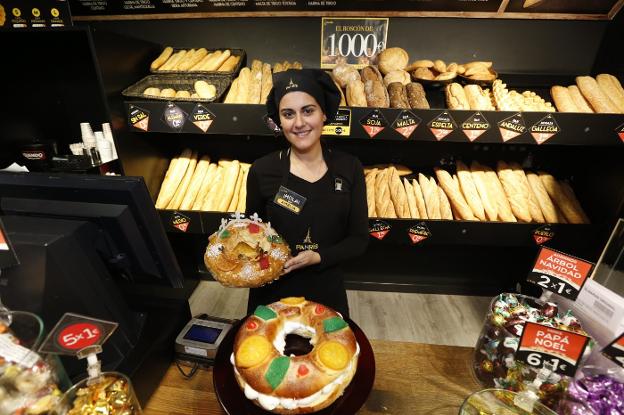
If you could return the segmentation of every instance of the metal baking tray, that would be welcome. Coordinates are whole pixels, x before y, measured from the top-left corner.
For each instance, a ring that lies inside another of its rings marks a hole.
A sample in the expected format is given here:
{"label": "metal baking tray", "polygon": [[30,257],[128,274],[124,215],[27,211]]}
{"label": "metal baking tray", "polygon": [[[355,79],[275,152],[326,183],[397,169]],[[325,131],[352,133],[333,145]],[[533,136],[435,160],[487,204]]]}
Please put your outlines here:
{"label": "metal baking tray", "polygon": [[[169,70],[150,70],[151,73],[160,74],[211,74],[220,75],[224,74],[234,78],[238,73],[245,62],[246,52],[242,49],[225,48],[207,49],[208,53],[209,53],[221,50],[221,51],[230,50],[231,55],[240,57],[239,61],[233,71],[191,71]],[[182,50],[189,50],[193,48],[174,48],[172,55]],[[199,47],[194,49],[200,49]],[[154,60],[158,57],[156,56]]]}
{"label": "metal baking tray", "polygon": [[[172,101],[199,102],[217,102],[228,88],[231,82],[231,77],[222,73],[218,75],[196,74],[175,74],[149,75],[122,91],[122,95],[126,97]],[[216,94],[213,99],[200,98],[168,97],[164,97],[149,95],[144,95],[144,91],[150,87],[155,87],[161,89],[168,88],[172,88],[177,91],[182,90],[187,90],[192,93],[194,90],[194,83],[199,80],[203,80],[210,84],[213,84],[216,88]]]}

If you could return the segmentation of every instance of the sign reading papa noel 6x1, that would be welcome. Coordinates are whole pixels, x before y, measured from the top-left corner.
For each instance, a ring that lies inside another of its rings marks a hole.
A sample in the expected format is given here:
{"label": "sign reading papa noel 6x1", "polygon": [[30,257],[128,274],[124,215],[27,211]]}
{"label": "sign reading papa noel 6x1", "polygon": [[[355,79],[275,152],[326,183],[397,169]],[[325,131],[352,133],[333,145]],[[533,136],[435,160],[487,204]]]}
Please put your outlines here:
{"label": "sign reading papa noel 6x1", "polygon": [[568,255],[546,247],[542,247],[539,253],[535,265],[526,280],[537,285],[549,291],[554,292],[564,297],[575,300],[589,275],[593,267],[593,263]]}

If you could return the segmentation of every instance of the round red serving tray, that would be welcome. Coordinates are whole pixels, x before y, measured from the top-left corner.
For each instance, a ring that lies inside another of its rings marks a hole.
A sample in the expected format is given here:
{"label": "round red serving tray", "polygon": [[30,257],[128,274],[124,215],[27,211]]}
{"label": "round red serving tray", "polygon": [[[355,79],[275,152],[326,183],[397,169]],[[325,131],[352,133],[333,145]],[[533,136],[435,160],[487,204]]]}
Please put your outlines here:
{"label": "round red serving tray", "polygon": [[[213,371],[213,383],[218,400],[225,411],[229,415],[264,415],[272,413],[264,410],[245,397],[243,392],[238,385],[234,375],[234,371],[230,359],[233,349],[234,338],[244,320],[244,318],[230,330],[223,340],[216,354]],[[360,348],[357,370],[351,382],[342,395],[331,405],[315,414],[322,415],[349,415],[356,414],[366,401],[372,389],[375,376],[375,361],[372,347],[362,330],[353,321],[346,319],[349,325],[353,331]]]}

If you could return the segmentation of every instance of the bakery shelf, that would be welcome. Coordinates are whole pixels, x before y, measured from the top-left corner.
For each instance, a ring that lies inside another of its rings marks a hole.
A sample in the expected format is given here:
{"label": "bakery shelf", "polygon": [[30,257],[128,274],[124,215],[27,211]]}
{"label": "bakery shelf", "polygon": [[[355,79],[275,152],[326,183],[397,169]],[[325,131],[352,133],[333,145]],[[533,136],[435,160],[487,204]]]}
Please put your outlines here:
{"label": "bakery shelf", "polygon": [[[367,140],[415,141],[436,142],[485,143],[539,145],[528,130],[550,114],[558,126],[559,131],[540,145],[563,145],[624,146],[624,114],[589,114],[530,112],[521,113],[526,128],[523,133],[507,141],[503,141],[499,124],[517,113],[500,111],[481,111],[490,127],[472,142],[460,127],[476,112],[474,111],[437,109],[410,111],[421,120],[408,140],[391,127],[402,110],[396,109],[379,109],[389,125],[371,139],[359,122],[374,110],[374,108],[346,108],[350,111],[351,123],[351,133],[347,138]],[[274,135],[265,122],[266,110],[265,105],[202,103],[213,115],[212,123],[205,133],[188,118],[181,128],[171,128],[165,121],[164,114],[168,107],[168,102],[140,100],[125,102],[125,106],[129,128],[134,132],[178,133],[197,134],[264,136]],[[454,130],[440,140],[436,140],[429,124],[445,111],[449,113],[455,124]],[[133,126],[130,120],[131,114],[137,107],[150,116],[147,130]],[[179,102],[175,103],[185,114],[192,114],[197,103]]]}

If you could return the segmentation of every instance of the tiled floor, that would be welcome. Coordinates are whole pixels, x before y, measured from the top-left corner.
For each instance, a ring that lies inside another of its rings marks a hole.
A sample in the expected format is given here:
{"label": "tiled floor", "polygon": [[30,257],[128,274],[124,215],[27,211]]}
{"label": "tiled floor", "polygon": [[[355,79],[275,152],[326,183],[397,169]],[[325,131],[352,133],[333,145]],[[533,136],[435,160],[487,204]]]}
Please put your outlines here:
{"label": "tiled floor", "polygon": [[[376,339],[473,347],[476,343],[490,299],[486,297],[383,292],[361,291],[348,291],[351,319],[360,326],[369,338]],[[248,291],[244,289],[226,288],[215,282],[202,281],[190,298],[191,311],[193,315],[204,313],[225,318],[240,318],[245,315],[247,302]]]}

